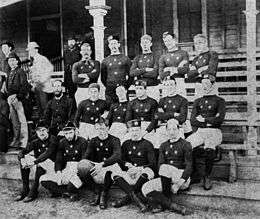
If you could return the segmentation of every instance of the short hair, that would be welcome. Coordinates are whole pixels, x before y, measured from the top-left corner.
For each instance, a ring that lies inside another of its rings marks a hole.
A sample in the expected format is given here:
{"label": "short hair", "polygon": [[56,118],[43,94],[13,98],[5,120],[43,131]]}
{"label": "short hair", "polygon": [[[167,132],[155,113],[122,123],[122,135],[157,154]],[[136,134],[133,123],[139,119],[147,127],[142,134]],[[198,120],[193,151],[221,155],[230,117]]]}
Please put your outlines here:
{"label": "short hair", "polygon": [[92,83],[89,85],[89,89],[93,88],[97,88],[99,92],[100,90],[100,85],[97,83]]}
{"label": "short hair", "polygon": [[12,49],[10,50],[14,50],[15,47],[13,43],[9,41],[5,41],[1,43],[1,47],[2,45],[6,45]]}
{"label": "short hair", "polygon": [[176,124],[176,125],[179,130],[180,126],[179,121],[173,118],[171,119],[169,119],[166,124],[166,128],[168,128],[169,124],[173,123]]}
{"label": "short hair", "polygon": [[162,36],[163,39],[167,37],[169,35],[173,37],[175,39],[176,39],[176,35],[173,33],[169,31],[167,31],[163,33]]}
{"label": "short hair", "polygon": [[147,85],[146,81],[142,80],[136,80],[135,82],[135,86],[141,86],[145,88],[146,90]]}
{"label": "short hair", "polygon": [[141,38],[141,40],[145,40],[146,39],[150,41],[152,41],[152,37],[150,35],[146,34],[144,34]]}
{"label": "short hair", "polygon": [[63,85],[63,81],[59,79],[55,79],[53,82],[53,84],[57,82],[60,82],[62,87]]}
{"label": "short hair", "polygon": [[204,41],[208,40],[207,39],[205,35],[201,34],[198,34],[193,37],[194,42],[195,40],[200,38],[205,40]]}
{"label": "short hair", "polygon": [[87,42],[82,42],[80,46],[80,48],[84,46],[86,47],[90,47],[91,49],[91,45]]}

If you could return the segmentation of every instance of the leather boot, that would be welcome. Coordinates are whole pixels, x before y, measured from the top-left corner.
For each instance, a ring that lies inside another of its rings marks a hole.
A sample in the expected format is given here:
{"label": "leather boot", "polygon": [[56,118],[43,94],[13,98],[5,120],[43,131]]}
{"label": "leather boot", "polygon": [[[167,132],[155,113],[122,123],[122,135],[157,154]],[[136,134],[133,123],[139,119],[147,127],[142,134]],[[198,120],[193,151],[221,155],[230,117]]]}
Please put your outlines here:
{"label": "leather boot", "polygon": [[23,188],[21,193],[16,197],[15,198],[14,200],[16,201],[20,201],[24,199],[28,194],[30,190],[29,185],[29,179],[30,169],[25,169],[20,167],[21,177],[23,185]]}
{"label": "leather boot", "polygon": [[116,208],[119,208],[128,204],[131,202],[131,199],[129,195],[124,196],[123,198],[112,203],[112,206]]}
{"label": "leather boot", "polygon": [[100,197],[100,201],[99,205],[100,209],[106,209],[107,208],[107,204],[108,194],[106,191],[102,191]]}
{"label": "leather boot", "polygon": [[148,209],[137,196],[134,192],[131,192],[130,195],[131,199],[133,200],[140,210],[140,212],[144,213],[144,211],[145,213]]}
{"label": "leather boot", "polygon": [[95,206],[99,205],[100,201],[101,192],[101,188],[99,186],[98,191],[95,197],[90,203],[91,206]]}
{"label": "leather boot", "polygon": [[154,191],[147,194],[147,196],[148,200],[152,202],[152,203],[159,204],[164,208],[177,213],[184,215],[186,215],[188,211],[187,210],[185,207],[172,202],[160,192],[156,191]]}
{"label": "leather boot", "polygon": [[161,180],[162,188],[162,193],[168,198],[170,198],[172,194],[171,187],[171,182],[172,182],[171,178],[166,177],[164,176],[160,176]]}

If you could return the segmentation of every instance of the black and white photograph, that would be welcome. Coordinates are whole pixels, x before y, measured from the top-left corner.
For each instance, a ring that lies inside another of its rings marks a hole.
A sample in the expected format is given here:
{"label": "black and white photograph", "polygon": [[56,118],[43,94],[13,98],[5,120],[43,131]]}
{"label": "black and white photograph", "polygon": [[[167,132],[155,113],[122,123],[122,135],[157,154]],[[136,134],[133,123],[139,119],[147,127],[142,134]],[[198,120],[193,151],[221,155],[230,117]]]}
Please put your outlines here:
{"label": "black and white photograph", "polygon": [[260,0],[0,0],[0,219],[7,219],[154,219],[187,218],[194,219],[260,219]]}

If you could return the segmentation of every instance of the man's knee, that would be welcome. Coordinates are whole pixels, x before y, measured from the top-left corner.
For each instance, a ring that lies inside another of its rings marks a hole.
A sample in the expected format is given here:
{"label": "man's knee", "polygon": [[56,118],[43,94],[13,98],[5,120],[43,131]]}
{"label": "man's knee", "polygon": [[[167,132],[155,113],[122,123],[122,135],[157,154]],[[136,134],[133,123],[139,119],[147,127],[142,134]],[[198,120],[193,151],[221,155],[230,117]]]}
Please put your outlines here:
{"label": "man's knee", "polygon": [[144,196],[145,196],[151,192],[154,191],[161,191],[162,187],[161,189],[161,182],[160,178],[156,178],[156,179],[151,180],[147,182],[143,185],[141,190]]}

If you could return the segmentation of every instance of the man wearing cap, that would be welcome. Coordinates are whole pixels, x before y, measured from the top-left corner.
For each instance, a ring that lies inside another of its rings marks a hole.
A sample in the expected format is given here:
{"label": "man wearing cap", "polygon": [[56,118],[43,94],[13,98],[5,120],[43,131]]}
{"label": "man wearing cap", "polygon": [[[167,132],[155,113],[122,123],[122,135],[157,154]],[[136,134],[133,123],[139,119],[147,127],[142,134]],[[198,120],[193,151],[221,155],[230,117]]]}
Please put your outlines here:
{"label": "man wearing cap", "polygon": [[72,69],[72,77],[73,81],[77,86],[77,90],[75,94],[75,97],[77,105],[83,100],[87,99],[89,97],[88,94],[88,89],[90,84],[93,83],[97,83],[100,72],[100,63],[97,61],[91,59],[92,50],[90,44],[88,43],[83,43],[80,48],[80,52],[82,56],[81,60],[73,64]]}
{"label": "man wearing cap", "polygon": [[125,87],[121,85],[116,88],[116,94],[118,98],[118,102],[114,103],[110,106],[110,109],[107,117],[108,123],[110,128],[109,133],[114,136],[119,138],[122,141],[127,131],[126,122],[126,113],[128,102],[127,95],[127,91]]}
{"label": "man wearing cap", "polygon": [[201,97],[203,94],[203,89],[200,82],[204,75],[210,75],[216,77],[217,70],[218,66],[218,54],[214,51],[210,51],[208,46],[207,44],[207,40],[205,36],[201,34],[197,34],[194,38],[194,45],[197,55],[193,60],[190,66],[190,69],[187,76],[188,76],[188,81],[193,82],[197,82],[195,92],[196,90],[197,97]]}
{"label": "man wearing cap", "polygon": [[95,122],[95,128],[98,135],[94,138],[90,140],[84,159],[87,159],[96,164],[91,171],[91,175],[98,188],[98,193],[95,199],[91,204],[94,206],[99,205],[101,209],[106,209],[107,207],[108,193],[111,186],[113,182],[111,176],[112,172],[120,168],[117,163],[120,159],[121,154],[121,150],[120,140],[113,136],[108,133],[109,128],[106,119],[99,117]]}
{"label": "man wearing cap", "polygon": [[154,130],[156,122],[155,119],[155,114],[157,110],[158,105],[157,101],[152,98],[147,96],[146,89],[146,82],[142,80],[137,80],[135,83],[136,98],[129,103],[128,105],[126,117],[126,121],[131,121],[129,120],[137,119],[141,120],[141,125],[142,133],[145,139],[150,140],[153,144],[154,142],[153,138],[154,136],[151,132]]}
{"label": "man wearing cap", "polygon": [[[4,83],[7,77],[8,76],[11,69],[8,63],[7,59],[9,55],[11,52],[15,54],[16,55],[14,52],[14,47],[13,43],[8,41],[5,41],[1,43],[1,49],[3,53],[3,56],[0,64],[0,90],[3,92],[5,92],[6,87],[6,84]],[[20,63],[20,60],[18,56],[17,57],[19,60]]]}
{"label": "man wearing cap", "polygon": [[167,49],[167,53],[162,55],[159,60],[159,73],[161,81],[162,81],[166,78],[171,76],[175,78],[177,83],[177,92],[181,94],[182,95],[186,95],[185,90],[185,88],[184,79],[189,70],[189,57],[187,52],[178,48],[178,44],[176,36],[172,33],[168,32],[164,32],[162,37],[163,39],[164,45],[165,45]]}
{"label": "man wearing cap", "polygon": [[[158,134],[158,142],[159,143],[154,146],[158,148],[161,144],[162,143],[168,139],[168,135],[167,135],[165,126],[160,126],[160,124],[164,124],[165,123],[170,119],[174,118],[178,121],[180,125],[184,124],[187,118],[188,110],[188,103],[187,99],[180,95],[176,93],[176,82],[173,76],[163,82],[164,94],[165,92],[166,96],[160,99],[157,112],[155,115],[155,119],[156,119],[158,124],[160,127],[156,130],[156,134]],[[181,127],[180,131],[182,132],[181,135],[183,139],[184,137],[184,131]]]}
{"label": "man wearing cap", "polygon": [[120,53],[120,49],[119,51],[120,46],[119,37],[117,36],[109,36],[108,39],[108,46],[110,50],[110,55],[103,60],[101,66],[101,81],[104,85],[106,88],[105,92],[106,98],[109,103],[115,102],[117,101],[117,97],[115,91],[116,87],[120,85],[124,85],[127,89],[130,85],[130,80],[129,73],[131,65],[131,60],[126,56]]}
{"label": "man wearing cap", "polygon": [[158,162],[159,168],[159,175],[160,177],[147,182],[143,185],[142,190],[143,193],[147,198],[149,202],[154,207],[153,212],[157,212],[163,208],[178,212],[182,214],[186,214],[187,212],[185,208],[174,203],[171,200],[172,193],[176,194],[179,190],[188,189],[190,181],[190,177],[192,170],[192,148],[190,143],[180,137],[179,125],[178,121],[174,119],[170,119],[167,123],[167,132],[169,139],[160,146],[159,153],[159,158]]}
{"label": "man wearing cap", "polygon": [[82,186],[82,182],[77,174],[77,167],[78,163],[83,157],[86,151],[87,147],[87,141],[83,138],[77,135],[75,130],[76,126],[72,122],[68,122],[64,128],[63,127],[64,138],[60,140],[58,147],[57,152],[55,163],[55,173],[47,174],[41,177],[41,184],[47,189],[51,192],[52,196],[61,196],[64,192],[68,194],[71,201],[78,200],[78,189]]}
{"label": "man wearing cap", "polygon": [[134,59],[130,70],[130,76],[134,77],[134,80],[142,79],[143,80],[147,83],[147,95],[159,101],[160,95],[159,89],[157,88],[158,82],[157,78],[158,76],[158,60],[152,52],[151,50],[152,42],[152,37],[146,34],[141,37],[141,41],[140,44],[142,49],[142,53],[141,55],[137,55]]}
{"label": "man wearing cap", "polygon": [[[56,150],[58,145],[58,141],[56,137],[49,134],[48,132],[48,128],[46,124],[43,120],[40,120],[36,128],[36,132],[37,138],[30,142],[27,147],[18,154],[18,158],[20,162],[20,168],[23,185],[22,193],[14,200],[19,201],[30,202],[37,198],[38,194],[39,181],[41,176],[47,173],[54,172],[54,163],[56,154]],[[32,167],[36,167],[35,178],[31,189],[29,189],[29,180],[30,170]],[[29,153],[33,151],[35,156],[33,156]]]}
{"label": "man wearing cap", "polygon": [[118,172],[113,172],[112,176],[113,176],[114,181],[122,190],[126,192],[127,196],[122,199],[115,202],[113,207],[120,207],[130,202],[131,200],[134,201],[141,210],[141,211],[145,211],[146,209],[144,205],[138,197],[141,195],[141,189],[143,184],[150,180],[154,177],[154,173],[156,166],[156,161],[153,147],[152,143],[142,138],[141,129],[141,120],[132,120],[127,123],[131,135],[131,139],[128,140],[123,143],[121,150],[122,155],[121,156],[122,163],[121,168],[123,169]]}
{"label": "man wearing cap", "polygon": [[97,119],[101,116],[103,115],[105,118],[105,115],[109,109],[109,107],[106,101],[99,98],[100,89],[100,85],[96,83],[93,83],[89,85],[88,93],[89,91],[89,99],[86,99],[81,102],[80,103],[77,110],[75,117],[75,123],[78,128],[79,126],[79,134],[87,140],[97,136],[97,135],[96,131],[94,127],[95,121]]}
{"label": "man wearing cap", "polygon": [[45,111],[44,118],[50,128],[50,133],[56,136],[60,133],[65,125],[68,121],[72,121],[74,119],[75,111],[73,105],[73,100],[70,98],[64,95],[62,91],[62,81],[58,80],[55,80],[53,84],[53,89],[54,95],[53,99],[49,101]]}
{"label": "man wearing cap", "polygon": [[11,69],[10,73],[8,74],[7,81],[7,88],[8,102],[10,109],[10,116],[13,126],[14,133],[13,140],[11,144],[12,147],[20,147],[25,148],[27,144],[28,138],[28,130],[27,123],[23,106],[22,101],[28,93],[30,88],[27,80],[26,74],[19,66],[20,60],[16,54],[12,52],[9,55],[7,59],[9,65]]}
{"label": "man wearing cap", "polygon": [[64,51],[64,65],[65,69],[64,78],[64,84],[67,92],[70,98],[75,98],[74,96],[77,89],[77,86],[73,83],[72,76],[72,68],[73,64],[79,61],[80,61],[81,57],[79,46],[76,43],[76,41],[74,37],[69,37],[67,43],[68,44],[67,47]]}
{"label": "man wearing cap", "polygon": [[203,96],[195,100],[193,106],[190,120],[192,125],[196,132],[189,136],[187,139],[191,144],[193,149],[196,148],[194,151],[194,159],[205,160],[205,169],[195,163],[194,166],[197,170],[200,178],[202,178],[203,186],[206,191],[212,188],[212,183],[210,179],[210,175],[213,167],[213,162],[216,155],[215,151],[217,146],[221,144],[222,140],[222,133],[220,129],[225,117],[225,100],[222,98],[216,95],[215,79],[214,76],[209,75],[205,75],[201,82],[203,88],[204,94]]}
{"label": "man wearing cap", "polygon": [[44,56],[40,54],[39,53],[39,45],[35,42],[29,42],[26,50],[29,52],[29,56],[33,59],[32,65],[30,68],[30,76],[29,80],[33,88],[32,88],[35,93],[36,97],[37,104],[39,108],[41,115],[43,114],[45,109],[46,109],[49,94],[52,93],[51,76],[54,70],[54,68],[50,61]]}

